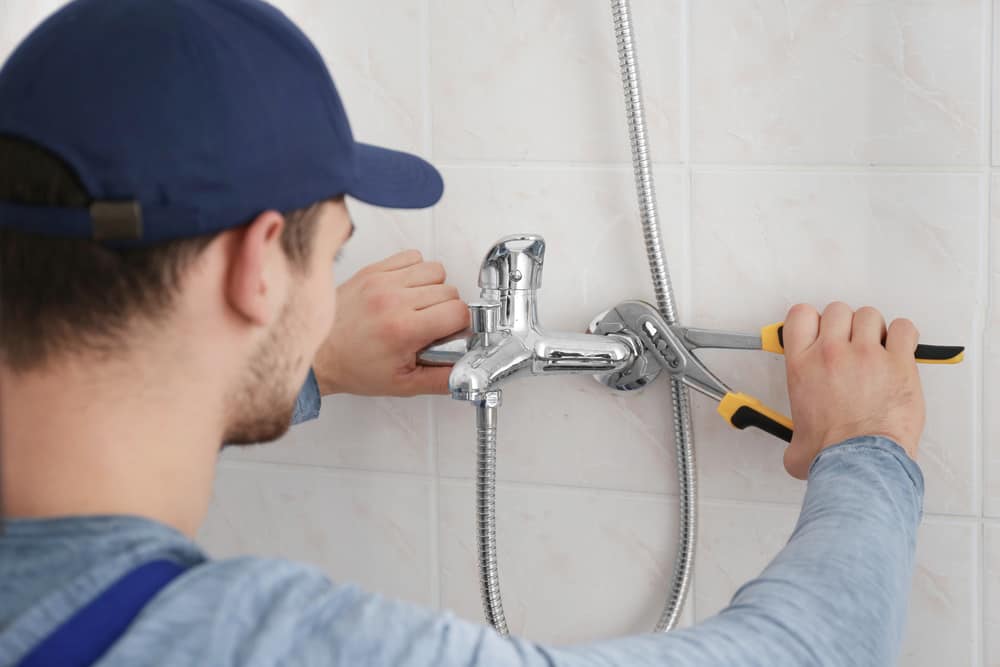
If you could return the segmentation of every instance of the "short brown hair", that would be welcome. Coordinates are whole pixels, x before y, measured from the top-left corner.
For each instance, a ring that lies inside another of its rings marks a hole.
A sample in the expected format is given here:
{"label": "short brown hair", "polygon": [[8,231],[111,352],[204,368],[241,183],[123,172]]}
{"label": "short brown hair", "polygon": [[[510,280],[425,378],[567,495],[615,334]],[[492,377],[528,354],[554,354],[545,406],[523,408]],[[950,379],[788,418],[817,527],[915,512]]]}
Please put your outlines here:
{"label": "short brown hair", "polygon": [[[91,240],[47,237],[0,228],[0,361],[16,372],[38,367],[57,354],[85,351],[111,355],[122,347],[128,326],[137,316],[153,323],[168,313],[185,270],[217,234],[173,241],[135,249],[113,249]],[[38,145],[14,137],[0,136],[0,200],[27,205],[67,207],[88,207],[92,200],[73,171],[63,160]],[[317,221],[314,209],[319,205],[286,213],[281,245],[294,266],[304,267],[309,257]]]}

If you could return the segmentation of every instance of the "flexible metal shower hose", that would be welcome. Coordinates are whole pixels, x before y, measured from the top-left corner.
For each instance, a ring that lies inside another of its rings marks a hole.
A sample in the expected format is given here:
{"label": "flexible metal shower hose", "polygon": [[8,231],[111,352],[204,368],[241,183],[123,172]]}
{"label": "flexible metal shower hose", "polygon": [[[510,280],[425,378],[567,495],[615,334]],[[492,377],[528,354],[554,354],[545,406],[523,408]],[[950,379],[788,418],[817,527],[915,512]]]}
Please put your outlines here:
{"label": "flexible metal shower hose", "polygon": [[477,453],[478,470],[476,485],[478,554],[480,571],[481,593],[487,621],[502,635],[506,636],[508,631],[501,600],[497,562],[495,513],[496,436],[498,408],[484,403],[476,407]]}
{"label": "flexible metal shower hose", "polygon": [[[650,164],[637,60],[635,50],[629,0],[612,0],[613,19],[625,96],[627,120],[643,235],[658,309],[669,325],[678,322],[659,226],[655,192]],[[679,380],[671,379],[674,429],[679,486],[679,540],[668,598],[654,631],[667,632],[676,624],[689,585],[696,537],[696,475],[688,390]]]}
{"label": "flexible metal shower hose", "polygon": [[[670,325],[678,321],[660,233],[655,192],[649,157],[638,69],[633,38],[629,0],[612,0],[613,19],[626,102],[626,112],[644,241],[658,309]],[[696,476],[688,390],[679,380],[671,379],[671,391],[679,486],[679,538],[672,579],[666,603],[655,628],[655,632],[667,632],[676,625],[689,585],[696,535]],[[502,635],[508,634],[500,593],[497,563],[495,514],[495,471],[497,407],[477,406],[478,471],[476,489],[477,503],[478,556],[483,604],[487,620]]]}

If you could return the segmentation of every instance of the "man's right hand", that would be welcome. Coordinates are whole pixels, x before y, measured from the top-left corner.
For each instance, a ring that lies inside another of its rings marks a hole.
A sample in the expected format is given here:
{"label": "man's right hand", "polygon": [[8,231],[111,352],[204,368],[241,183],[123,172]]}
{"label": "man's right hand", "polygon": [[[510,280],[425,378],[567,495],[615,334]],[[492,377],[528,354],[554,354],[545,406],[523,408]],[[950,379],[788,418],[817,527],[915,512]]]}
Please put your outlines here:
{"label": "man's right hand", "polygon": [[833,303],[820,315],[813,307],[802,305],[793,307],[785,320],[784,339],[789,394],[794,425],[794,437],[784,456],[785,469],[794,477],[806,480],[811,463],[822,449],[857,437],[878,435],[900,444],[914,460],[925,422],[925,406],[914,354],[919,338],[917,330],[910,320],[895,320],[887,331],[883,316],[874,308],[863,308],[855,312],[845,303]]}

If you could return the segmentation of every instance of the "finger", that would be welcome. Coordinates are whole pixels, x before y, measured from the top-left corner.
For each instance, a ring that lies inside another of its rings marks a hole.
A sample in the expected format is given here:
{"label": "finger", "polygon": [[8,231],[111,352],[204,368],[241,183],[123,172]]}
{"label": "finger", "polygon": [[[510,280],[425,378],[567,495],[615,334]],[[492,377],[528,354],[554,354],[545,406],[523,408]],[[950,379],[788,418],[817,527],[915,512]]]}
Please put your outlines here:
{"label": "finger", "polygon": [[865,307],[858,310],[854,315],[852,326],[851,339],[852,343],[875,346],[881,346],[886,334],[886,325],[882,314],[876,309],[869,307]]}
{"label": "finger", "polygon": [[452,367],[445,367],[419,366],[401,379],[401,395],[410,396],[429,394],[449,394],[449,379]]}
{"label": "finger", "polygon": [[442,264],[438,262],[422,262],[397,271],[394,275],[399,278],[402,284],[408,287],[414,287],[439,284],[443,284],[446,278],[446,273]]}
{"label": "finger", "polygon": [[888,330],[885,347],[891,354],[915,361],[914,356],[919,339],[919,332],[914,324],[909,319],[898,319],[893,321]]}
{"label": "finger", "polygon": [[783,326],[783,342],[786,355],[796,355],[808,349],[817,339],[820,326],[820,316],[817,310],[811,306],[803,304],[799,304],[790,309]]}
{"label": "finger", "polygon": [[423,261],[423,255],[417,250],[411,249],[400,252],[385,259],[377,263],[365,267],[360,273],[381,272],[395,271],[419,264]]}
{"label": "finger", "polygon": [[413,308],[418,310],[426,308],[449,301],[460,299],[459,291],[456,287],[449,285],[430,285],[426,286],[416,287],[405,290],[405,298],[407,303]]}
{"label": "finger", "polygon": [[842,302],[835,302],[828,305],[821,316],[819,338],[823,340],[848,342],[850,337],[854,312],[848,305]]}
{"label": "finger", "polygon": [[456,300],[452,300],[423,309],[417,312],[416,328],[415,332],[422,347],[434,341],[464,330],[469,326],[469,310],[463,302]]}

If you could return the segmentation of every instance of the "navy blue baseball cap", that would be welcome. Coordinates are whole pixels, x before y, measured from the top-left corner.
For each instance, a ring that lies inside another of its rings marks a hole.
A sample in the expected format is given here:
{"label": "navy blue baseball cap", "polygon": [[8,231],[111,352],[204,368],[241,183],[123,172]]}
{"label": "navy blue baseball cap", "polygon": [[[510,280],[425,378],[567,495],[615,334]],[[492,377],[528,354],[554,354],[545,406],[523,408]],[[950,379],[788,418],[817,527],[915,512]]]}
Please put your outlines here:
{"label": "navy blue baseball cap", "polygon": [[335,85],[318,51],[306,36],[276,8],[259,0],[75,0],[45,21],[18,47],[0,71],[0,134],[32,142],[60,157],[76,172],[94,203],[87,208],[52,208],[0,202],[0,226],[46,235],[96,239],[115,245],[141,245],[212,233],[247,223],[264,210],[290,211],[345,194],[378,207],[423,208],[438,202],[444,188],[437,169],[417,156],[356,142]]}

